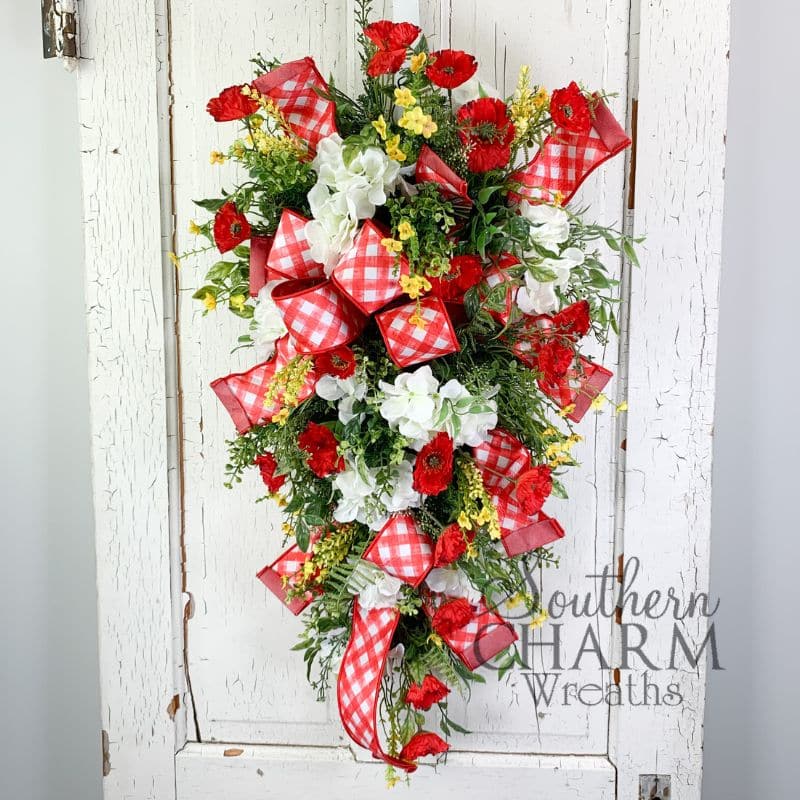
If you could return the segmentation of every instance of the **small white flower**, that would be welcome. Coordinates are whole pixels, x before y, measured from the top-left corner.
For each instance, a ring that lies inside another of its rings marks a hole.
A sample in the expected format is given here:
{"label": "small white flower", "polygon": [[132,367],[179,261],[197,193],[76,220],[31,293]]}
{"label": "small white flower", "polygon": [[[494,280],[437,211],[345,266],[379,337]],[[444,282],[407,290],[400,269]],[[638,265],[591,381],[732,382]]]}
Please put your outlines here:
{"label": "small white flower", "polygon": [[481,594],[472,584],[466,574],[456,566],[442,568],[436,568],[431,570],[424,581],[432,592],[444,594],[453,597],[462,597],[474,604],[480,600]]}
{"label": "small white flower", "polygon": [[574,246],[565,249],[558,258],[545,258],[540,262],[540,266],[554,273],[555,277],[552,281],[540,282],[529,272],[525,274],[525,286],[519,288],[516,297],[516,303],[522,312],[528,314],[539,314],[548,313],[556,309],[558,305],[558,300],[555,289],[563,289],[568,285],[571,269],[584,263],[585,257],[584,252]]}
{"label": "small white flower", "polygon": [[332,486],[342,495],[333,514],[336,521],[344,523],[356,520],[369,525],[375,515],[375,510],[377,486],[375,470],[371,470],[363,465],[358,466],[347,461],[345,470],[337,474]]}
{"label": "small white flower", "polygon": [[542,203],[534,204],[524,201],[519,204],[519,213],[533,224],[530,234],[532,241],[552,252],[559,252],[561,244],[568,240],[570,230],[569,217],[566,211],[559,207]]}
{"label": "small white flower", "polygon": [[380,498],[388,512],[398,512],[417,507],[421,504],[421,495],[413,489],[413,466],[410,461],[404,460],[392,470],[390,485],[390,493],[383,493]]}
{"label": "small white flower", "polygon": [[389,424],[391,428],[399,431],[402,435],[414,440],[429,441],[434,427],[433,422],[437,409],[437,392],[439,385],[429,366],[425,365],[414,372],[405,372],[398,375],[393,384],[382,381],[378,384],[385,396],[380,405],[380,414]]}
{"label": "small white flower", "polygon": [[287,329],[283,323],[283,319],[277,306],[273,301],[271,296],[272,290],[277,282],[269,282],[258,293],[251,324],[251,331],[254,344],[264,353],[264,357],[268,358],[273,354],[275,341],[287,333]]}
{"label": "small white flower", "polygon": [[[339,401],[338,406],[338,415],[341,422],[346,424],[357,416],[353,411],[354,404],[364,399],[367,393],[367,385],[355,374],[347,378],[341,378],[331,375],[323,375],[317,381],[315,388],[316,394],[322,398],[331,402]],[[363,418],[364,413],[358,415]]]}
{"label": "small white flower", "polygon": [[495,428],[498,422],[496,401],[489,397],[483,398],[474,396],[457,380],[453,379],[444,384],[439,391],[440,411],[435,429],[447,432],[452,438],[456,447],[463,445],[477,446],[487,440],[489,431]]}
{"label": "small white flower", "polygon": [[366,587],[359,592],[359,604],[366,609],[387,608],[392,608],[397,605],[404,584],[401,580],[381,571],[374,582],[369,583]]}
{"label": "small white flower", "polygon": [[558,302],[554,282],[541,283],[533,278],[530,274],[525,274],[525,285],[518,288],[516,296],[516,304],[524,314],[533,315],[548,313],[556,309]]}

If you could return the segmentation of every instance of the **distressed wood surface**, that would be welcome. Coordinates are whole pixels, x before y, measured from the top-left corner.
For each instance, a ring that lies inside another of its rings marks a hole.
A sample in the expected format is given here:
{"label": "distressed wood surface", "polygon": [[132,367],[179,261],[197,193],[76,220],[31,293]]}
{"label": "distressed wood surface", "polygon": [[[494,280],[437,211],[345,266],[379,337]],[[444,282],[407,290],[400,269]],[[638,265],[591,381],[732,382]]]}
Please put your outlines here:
{"label": "distressed wood surface", "polygon": [[[294,782],[301,791],[324,779],[351,797],[353,780],[379,788],[380,768],[352,758],[334,708],[313,702],[298,654],[288,651],[301,626],[255,580],[254,573],[280,551],[279,515],[266,504],[252,503],[261,491],[255,476],[235,493],[222,488],[226,439],[233,435],[231,421],[207,386],[211,379],[256,362],[253,352],[228,352],[244,326],[229,314],[202,318],[190,296],[207,264],[186,264],[175,287],[165,251],[190,249],[194,241],[185,233],[195,197],[212,195],[234,175],[209,169],[208,152],[226,145],[231,128],[214,124],[203,110],[208,97],[251,74],[246,58],[257,49],[289,59],[313,53],[322,69],[346,85],[354,59],[340,43],[352,40],[351,0],[292,2],[153,0],[135,5],[86,0],[81,4],[81,107],[103,714],[110,770],[105,783],[106,798],[171,798],[180,798],[279,796]],[[434,47],[452,45],[477,53],[483,79],[510,92],[520,63],[531,63],[534,77],[552,88],[573,78],[620,93],[613,110],[624,119],[628,81],[640,102],[637,204],[625,224],[648,235],[643,268],[630,279],[630,350],[623,341],[622,362],[630,358],[630,421],[602,415],[583,422],[582,468],[568,479],[571,501],[550,506],[569,532],[557,548],[563,565],[545,576],[544,590],[583,594],[599,590],[596,574],[619,552],[642,557],[641,586],[707,589],[710,446],[721,210],[728,0],[714,0],[702,7],[655,2],[643,9],[639,49],[639,11],[622,0],[572,0],[546,5],[426,1],[420,15]],[[553,706],[537,715],[521,676],[477,690],[469,709],[451,709],[476,732],[458,745],[451,761],[466,767],[431,780],[423,770],[412,791],[445,797],[470,785],[515,795],[530,780],[531,797],[614,797],[610,756],[618,771],[619,797],[636,797],[639,773],[672,774],[675,797],[699,798],[704,684],[702,668],[675,673],[687,696],[679,709],[622,706],[610,715],[606,707]],[[622,220],[624,164],[618,158],[586,183],[578,199],[598,221]],[[651,632],[652,656],[660,665],[668,660],[671,625],[656,623]],[[564,625],[564,649],[570,664],[586,627],[582,622]],[[585,660],[582,669],[561,678],[606,684],[609,676]],[[619,644],[619,630],[604,618],[591,622],[602,645]],[[225,757],[223,745],[184,743],[200,735],[203,741],[252,742],[240,756]],[[703,626],[695,620],[682,629],[692,641],[702,641]],[[597,354],[615,370],[617,343]],[[633,74],[628,75],[628,24],[633,27]],[[184,648],[194,692],[185,690]],[[627,434],[627,465],[616,443]],[[388,17],[392,2],[384,0],[378,10]],[[624,368],[617,384],[621,399],[625,391]]]}
{"label": "distressed wood surface", "polygon": [[[187,588],[196,603],[188,634],[189,666],[201,740],[333,745],[347,743],[334,706],[316,703],[306,683],[301,656],[289,650],[302,626],[252,576],[281,550],[280,515],[268,504],[253,504],[261,489],[256,474],[234,493],[223,488],[224,440],[234,435],[230,420],[207,385],[211,379],[256,362],[252,349],[231,355],[229,348],[246,326],[225,313],[203,317],[189,295],[202,277],[201,266],[183,268],[180,313],[184,426],[184,514]],[[183,231],[195,212],[191,198],[216,194],[219,184],[233,180],[229,168],[209,169],[207,152],[222,148],[233,128],[214,124],[203,110],[208,96],[249,74],[246,58],[257,49],[288,59],[313,53],[324,72],[344,81],[352,64],[336,43],[348,35],[345,2],[314,3],[286,9],[287,3],[255,3],[245,0],[219,7],[212,2],[172,2],[175,195],[179,250],[191,249],[192,239]],[[432,25],[431,46],[443,46],[445,39],[476,53],[489,83],[501,78],[497,65],[504,64],[508,75],[498,88],[512,91],[519,65],[530,62],[535,78],[554,88],[576,78],[622,94],[614,110],[625,117],[627,4],[617,0],[597,4],[584,0],[567,13],[559,6],[526,9],[524,19],[495,3],[463,2],[449,10],[436,3],[422,3],[421,21]],[[526,678],[516,673],[501,685],[488,673],[487,685],[477,687],[468,706],[460,699],[452,703],[455,714],[474,734],[453,739],[456,747],[503,752],[606,753],[609,710],[603,705],[554,706],[536,713]],[[599,588],[593,578],[613,557],[614,419],[609,414],[585,419],[580,431],[587,438],[578,451],[584,466],[568,479],[570,502],[553,501],[549,508],[563,523],[569,534],[557,547],[562,567],[547,572],[544,589],[584,594]],[[591,203],[593,217],[610,222],[622,220],[623,160],[618,158],[582,188],[580,203]],[[564,628],[564,647],[570,661],[577,651],[586,625]],[[587,657],[579,674],[582,681],[606,683],[609,675]],[[593,623],[600,641],[611,641],[611,621],[599,617]],[[616,345],[613,341],[600,356],[616,371]],[[377,14],[390,15],[391,2],[376,7]],[[532,666],[541,671],[547,664],[538,656]],[[566,671],[561,685],[577,676]]]}
{"label": "distressed wood surface", "polygon": [[[227,745],[189,744],[177,757],[178,800],[252,800],[256,798],[286,798],[303,796],[313,791],[333,800],[383,797],[386,792],[383,766],[375,762],[363,763],[355,761],[348,750],[341,748],[242,746],[232,750]],[[614,800],[614,769],[605,757],[525,756],[483,753],[449,754],[447,765],[437,773],[432,767],[422,767],[413,775],[410,787],[398,786],[393,790],[409,800],[463,800],[464,796],[505,798],[524,797],[530,800],[559,800],[563,798],[585,798],[589,800]],[[460,775],[460,780],[446,780],[447,772]]]}
{"label": "distressed wood surface", "polygon": [[[673,586],[680,597],[708,590],[713,414],[723,197],[728,56],[729,0],[700,2],[644,2],[633,32],[634,60],[637,69],[638,141],[633,232],[646,235],[641,270],[631,273],[627,443],[623,542],[624,555],[641,557],[642,567],[635,588],[642,593]],[[684,702],[675,708],[624,705],[613,712],[610,756],[618,768],[620,798],[636,797],[641,773],[672,775],[672,796],[681,800],[700,800],[701,790],[705,660],[695,669],[679,660],[676,669],[657,673],[658,684],[679,683]],[[669,665],[674,619],[668,617],[646,623],[648,635],[646,654],[659,668]],[[695,651],[705,636],[708,620],[695,616],[677,624]],[[630,674],[638,681],[648,668],[634,655]],[[623,612],[623,622],[643,622]]]}
{"label": "distressed wood surface", "polygon": [[165,800],[174,796],[175,729],[167,709],[177,690],[173,667],[167,448],[167,399],[165,395],[165,360],[162,223],[159,183],[164,133],[158,112],[159,88],[163,83],[163,20],[157,2],[85,1],[80,10],[82,53],[78,75],[81,134],[93,475],[98,590],[102,725],[106,742],[104,792],[107,799]]}

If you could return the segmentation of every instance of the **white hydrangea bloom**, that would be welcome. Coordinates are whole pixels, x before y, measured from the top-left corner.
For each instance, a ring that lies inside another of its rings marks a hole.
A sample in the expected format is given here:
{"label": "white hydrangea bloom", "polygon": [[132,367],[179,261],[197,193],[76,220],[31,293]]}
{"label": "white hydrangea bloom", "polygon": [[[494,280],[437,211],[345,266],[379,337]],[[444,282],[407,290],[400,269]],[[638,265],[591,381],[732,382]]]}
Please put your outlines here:
{"label": "white hydrangea bloom", "polygon": [[339,134],[332,134],[318,143],[316,156],[311,165],[318,175],[317,184],[309,191],[308,198],[313,219],[306,224],[305,229],[312,258],[324,266],[328,275],[342,254],[352,246],[359,219],[372,218],[377,206],[384,205],[398,182],[400,165],[377,147],[368,147],[360,151],[346,165],[343,156],[343,142]]}
{"label": "white hydrangea bloom", "polygon": [[425,365],[410,373],[401,373],[392,385],[382,381],[379,385],[384,394],[380,407],[380,414],[392,427],[411,440],[412,449],[420,450],[438,432],[446,432],[453,438],[455,447],[465,445],[476,446],[488,439],[488,432],[497,425],[497,406],[492,397],[496,390],[485,397],[475,397],[458,381],[452,380],[440,387],[429,366]]}
{"label": "white hydrangea bloom", "polygon": [[359,601],[361,606],[366,609],[387,608],[392,608],[396,606],[399,600],[403,585],[403,581],[382,571],[376,579],[359,592]]}
{"label": "white hydrangea bloom", "polygon": [[481,594],[472,584],[466,574],[456,566],[442,568],[435,568],[430,571],[425,579],[425,583],[432,592],[444,594],[453,597],[462,597],[474,604],[480,600]]}
{"label": "white hydrangea bloom", "polygon": [[287,333],[281,314],[271,296],[272,290],[277,282],[270,282],[261,289],[257,296],[251,326],[251,333],[254,344],[263,354],[265,358],[269,358],[275,351],[275,341]]}
{"label": "white hydrangea bloom", "polygon": [[585,255],[579,248],[571,247],[565,249],[558,258],[545,258],[540,263],[541,267],[554,273],[556,278],[547,282],[540,282],[529,273],[525,274],[525,285],[517,289],[516,302],[523,314],[539,314],[548,313],[556,309],[558,304],[555,288],[563,289],[568,285],[571,269],[584,263]]}
{"label": "white hydrangea bloom", "polygon": [[567,241],[570,230],[569,217],[566,211],[558,206],[548,205],[543,203],[533,204],[523,200],[519,205],[519,213],[534,225],[531,229],[531,240],[548,250],[556,253],[560,251],[560,245]]}
{"label": "white hydrangea bloom", "polygon": [[439,383],[433,375],[430,366],[425,365],[412,372],[405,372],[398,375],[393,384],[382,381],[378,384],[385,396],[380,405],[380,414],[391,427],[410,439],[428,442],[434,427],[434,419],[438,409],[438,395]]}
{"label": "white hydrangea bloom", "polygon": [[390,494],[384,493],[380,497],[386,509],[391,513],[403,511],[407,509],[419,507],[421,503],[421,495],[413,489],[413,466],[410,461],[405,460],[393,468],[390,484]]}
{"label": "white hydrangea bloom", "polygon": [[[338,401],[338,416],[342,424],[346,424],[356,417],[353,408],[355,403],[364,399],[367,393],[368,385],[355,374],[347,378],[341,378],[331,375],[324,375],[319,378],[315,387],[316,394],[322,398],[331,402]],[[364,413],[358,415],[363,418]]]}
{"label": "white hydrangea bloom", "polygon": [[453,379],[442,386],[438,393],[440,410],[436,423],[436,431],[446,431],[452,438],[456,447],[464,445],[477,446],[487,440],[489,432],[497,426],[498,419],[496,401],[489,396],[481,398],[473,395],[459,382]]}

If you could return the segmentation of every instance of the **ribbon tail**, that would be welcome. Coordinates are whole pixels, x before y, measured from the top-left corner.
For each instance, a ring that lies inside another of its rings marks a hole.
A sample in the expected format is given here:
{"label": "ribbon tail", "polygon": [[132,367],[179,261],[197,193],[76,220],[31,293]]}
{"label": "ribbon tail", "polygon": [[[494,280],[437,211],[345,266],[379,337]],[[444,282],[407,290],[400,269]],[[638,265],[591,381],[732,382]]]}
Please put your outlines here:
{"label": "ribbon tail", "polygon": [[353,606],[353,619],[351,637],[345,650],[338,677],[337,694],[339,713],[344,727],[348,735],[355,743],[371,752],[375,758],[411,773],[417,766],[391,756],[383,750],[378,732],[377,711],[381,683],[393,636],[399,621],[399,611],[395,608],[364,609],[356,597]]}

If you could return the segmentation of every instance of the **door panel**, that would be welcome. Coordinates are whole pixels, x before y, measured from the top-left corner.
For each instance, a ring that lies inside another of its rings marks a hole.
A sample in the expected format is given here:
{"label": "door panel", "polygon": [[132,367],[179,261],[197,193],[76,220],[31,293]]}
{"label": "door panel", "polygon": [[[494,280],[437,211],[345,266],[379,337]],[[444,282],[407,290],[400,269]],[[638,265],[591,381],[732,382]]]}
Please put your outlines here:
{"label": "door panel", "polygon": [[[255,477],[232,493],[222,486],[226,456],[224,441],[234,435],[230,419],[208,386],[209,380],[256,362],[252,350],[229,353],[229,346],[247,325],[227,314],[201,316],[190,294],[201,278],[204,262],[183,268],[180,302],[181,370],[183,397],[185,583],[194,600],[194,616],[188,624],[188,662],[199,732],[203,741],[323,745],[347,744],[333,703],[317,703],[307,685],[301,656],[289,650],[302,626],[253,578],[257,570],[281,551],[280,518],[273,506],[253,503],[262,490]],[[249,75],[247,58],[256,50],[290,59],[312,53],[323,72],[345,83],[350,59],[346,51],[348,3],[340,2],[298,4],[287,14],[286,3],[243,0],[221,7],[209,0],[172,2],[173,148],[178,250],[191,250],[192,240],[182,232],[195,212],[190,199],[216,192],[230,167],[209,169],[207,152],[222,148],[231,127],[216,125],[203,110],[208,97]],[[450,11],[451,42],[476,54],[481,65],[480,76],[503,92],[512,92],[520,64],[531,64],[534,79],[554,89],[573,78],[620,93],[614,110],[624,118],[626,13],[621,0],[585,1],[565,9],[517,3],[459,2]],[[473,733],[454,737],[454,747],[482,752],[607,753],[608,710],[605,705],[560,704],[536,712],[527,679],[516,672],[499,684],[489,671],[486,685],[476,687],[468,705],[459,698],[452,702],[453,715]],[[555,589],[581,595],[596,589],[595,575],[613,559],[614,419],[608,414],[586,419],[580,429],[585,438],[577,453],[584,466],[569,477],[570,502],[554,501],[547,507],[564,525],[568,535],[556,548],[562,566],[539,577],[546,595]],[[617,158],[582,188],[581,201],[592,205],[594,216],[605,221],[621,219],[624,160]],[[586,626],[563,627],[565,662],[573,659]],[[581,682],[607,683],[609,675],[588,657],[580,674]],[[448,15],[434,3],[423,7],[423,17],[448,27]],[[608,645],[612,636],[610,619],[591,620],[599,640]],[[616,341],[599,354],[607,366],[616,370]],[[547,669],[548,649],[532,655],[535,670]],[[569,670],[561,675],[559,688],[571,678]],[[546,628],[533,636],[537,640],[551,635]]]}

